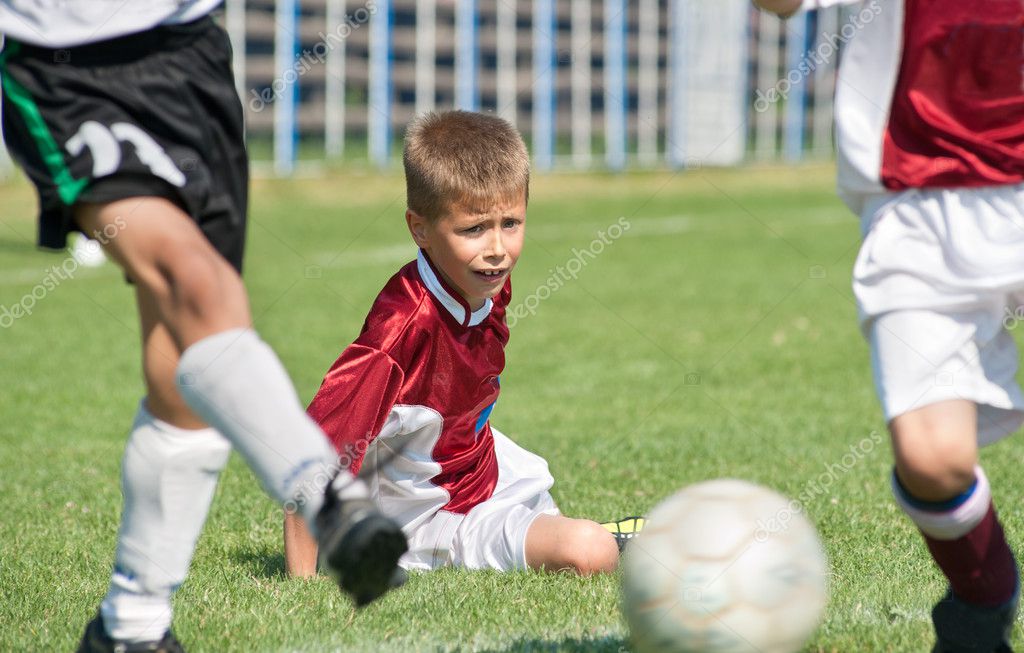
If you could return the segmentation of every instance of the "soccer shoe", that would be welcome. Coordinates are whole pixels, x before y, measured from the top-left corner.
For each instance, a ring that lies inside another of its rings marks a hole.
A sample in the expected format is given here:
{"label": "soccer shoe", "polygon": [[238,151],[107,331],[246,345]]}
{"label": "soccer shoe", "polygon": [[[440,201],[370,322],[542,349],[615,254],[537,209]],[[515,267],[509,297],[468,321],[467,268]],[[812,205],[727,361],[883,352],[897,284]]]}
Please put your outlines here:
{"label": "soccer shoe", "polygon": [[369,498],[340,498],[332,483],[328,485],[323,506],[315,518],[320,564],[334,576],[342,590],[350,595],[358,607],[364,606],[403,582],[396,562],[408,549],[407,540],[401,529],[395,522],[381,514]]}
{"label": "soccer shoe", "polygon": [[159,641],[130,643],[111,639],[105,629],[101,616],[98,612],[96,617],[88,623],[76,653],[185,653],[184,649],[169,629]]}
{"label": "soccer shoe", "polygon": [[628,541],[642,531],[645,523],[645,518],[638,516],[630,516],[615,521],[600,523],[604,528],[613,534],[620,553],[623,551]]}
{"label": "soccer shoe", "polygon": [[1009,641],[1017,611],[1020,588],[1010,601],[1001,606],[989,608],[968,604],[959,600],[949,590],[945,595],[932,609],[932,619],[938,639],[932,653],[1012,653]]}

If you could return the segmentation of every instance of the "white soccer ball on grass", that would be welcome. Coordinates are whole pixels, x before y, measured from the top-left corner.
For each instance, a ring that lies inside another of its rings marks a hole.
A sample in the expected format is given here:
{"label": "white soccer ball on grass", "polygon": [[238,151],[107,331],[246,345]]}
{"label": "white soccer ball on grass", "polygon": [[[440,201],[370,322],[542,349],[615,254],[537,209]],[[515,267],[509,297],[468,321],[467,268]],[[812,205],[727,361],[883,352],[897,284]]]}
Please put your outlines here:
{"label": "white soccer ball on grass", "polygon": [[663,501],[651,512],[641,533],[630,541],[623,559],[623,606],[636,653],[787,653],[799,650],[816,630],[827,600],[827,560],[815,529],[801,513],[799,505],[769,489],[742,480],[722,479],[691,485]]}

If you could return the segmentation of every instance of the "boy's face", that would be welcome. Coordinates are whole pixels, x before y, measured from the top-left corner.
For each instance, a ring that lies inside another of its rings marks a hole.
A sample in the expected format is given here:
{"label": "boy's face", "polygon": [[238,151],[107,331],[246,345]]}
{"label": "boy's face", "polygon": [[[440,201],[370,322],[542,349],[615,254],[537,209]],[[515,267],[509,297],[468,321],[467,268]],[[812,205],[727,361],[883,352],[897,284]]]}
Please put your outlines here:
{"label": "boy's face", "polygon": [[518,259],[523,245],[526,213],[525,196],[513,203],[500,203],[484,207],[472,208],[457,205],[450,207],[446,214],[432,221],[409,210],[406,214],[407,223],[416,244],[427,253],[446,281],[458,291],[474,311],[482,307],[487,300],[500,292]]}

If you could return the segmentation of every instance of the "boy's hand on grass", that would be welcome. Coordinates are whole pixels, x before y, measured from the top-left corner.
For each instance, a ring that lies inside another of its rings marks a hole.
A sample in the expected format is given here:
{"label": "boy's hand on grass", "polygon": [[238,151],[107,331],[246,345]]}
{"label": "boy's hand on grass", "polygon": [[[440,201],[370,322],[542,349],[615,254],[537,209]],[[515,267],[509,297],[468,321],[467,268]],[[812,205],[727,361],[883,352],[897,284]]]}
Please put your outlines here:
{"label": "boy's hand on grass", "polygon": [[284,521],[284,534],[285,566],[288,577],[296,578],[313,578],[317,572],[317,557],[318,551],[316,541],[304,521],[298,514],[285,512]]}

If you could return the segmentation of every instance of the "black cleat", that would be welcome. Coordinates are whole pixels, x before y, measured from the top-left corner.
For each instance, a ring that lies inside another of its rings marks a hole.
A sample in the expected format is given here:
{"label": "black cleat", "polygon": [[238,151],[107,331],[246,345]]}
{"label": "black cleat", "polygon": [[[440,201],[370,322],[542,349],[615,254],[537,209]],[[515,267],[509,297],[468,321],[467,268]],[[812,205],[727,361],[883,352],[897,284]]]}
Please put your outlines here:
{"label": "black cleat", "polygon": [[613,534],[620,553],[622,553],[628,541],[641,532],[645,523],[645,518],[638,516],[630,516],[615,521],[600,523],[603,527]]}
{"label": "black cleat", "polygon": [[358,498],[341,499],[331,482],[326,491],[324,504],[315,518],[320,564],[334,576],[342,590],[350,595],[358,607],[365,606],[405,580],[397,565],[398,560],[408,549],[406,537],[396,523],[382,514],[370,499]]}
{"label": "black cleat", "polygon": [[98,612],[96,617],[88,623],[76,653],[185,653],[184,649],[169,629],[159,641],[130,643],[111,639],[105,629],[101,616]]}
{"label": "black cleat", "polygon": [[1015,618],[1019,599],[1019,592],[1004,605],[990,608],[972,605],[959,600],[949,590],[942,599],[932,609],[932,619],[938,639],[932,653],[1012,653],[1009,641]]}

